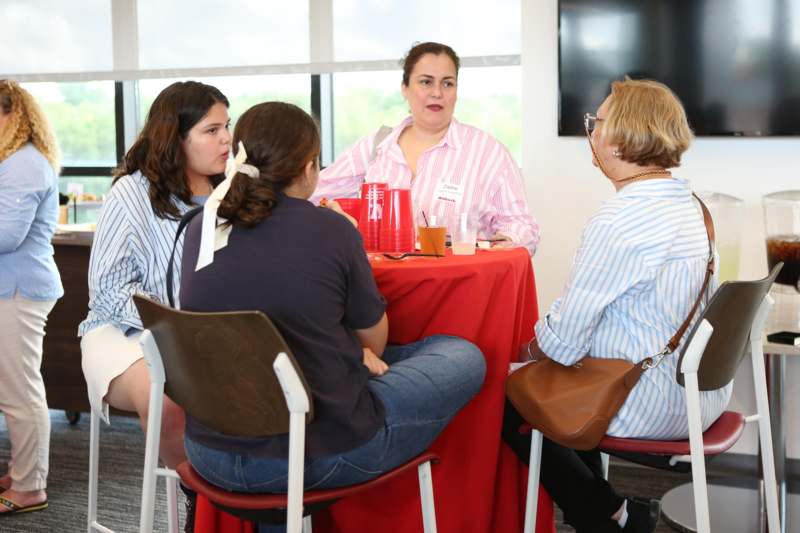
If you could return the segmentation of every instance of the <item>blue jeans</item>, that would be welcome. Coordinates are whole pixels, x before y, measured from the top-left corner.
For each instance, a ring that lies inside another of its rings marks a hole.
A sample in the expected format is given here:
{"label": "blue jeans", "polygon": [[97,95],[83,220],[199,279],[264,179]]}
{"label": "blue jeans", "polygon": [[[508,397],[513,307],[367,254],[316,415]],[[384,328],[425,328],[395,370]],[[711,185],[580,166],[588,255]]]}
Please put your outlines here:
{"label": "blue jeans", "polygon": [[[369,441],[347,452],[307,460],[304,471],[304,490],[341,487],[365,482],[397,467],[425,450],[453,417],[481,388],[485,374],[485,360],[479,349],[467,341],[456,337],[437,335],[406,345],[387,347],[382,357],[390,369],[383,376],[371,378],[367,385],[383,403],[386,413],[384,425]],[[287,491],[288,475],[288,459],[245,456],[212,449],[186,439],[185,445],[188,458],[199,474],[215,485],[236,492],[281,493]],[[273,526],[268,529],[262,527],[260,531],[284,531],[286,526]]]}

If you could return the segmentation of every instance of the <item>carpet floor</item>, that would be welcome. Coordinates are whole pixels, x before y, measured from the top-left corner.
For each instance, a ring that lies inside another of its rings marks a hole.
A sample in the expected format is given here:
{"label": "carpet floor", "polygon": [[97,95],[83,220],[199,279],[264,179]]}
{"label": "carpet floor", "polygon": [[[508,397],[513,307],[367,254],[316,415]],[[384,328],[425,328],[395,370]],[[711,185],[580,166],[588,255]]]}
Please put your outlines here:
{"label": "carpet floor", "polygon": [[[48,487],[49,508],[44,511],[0,519],[0,533],[23,533],[86,532],[88,472],[89,417],[84,413],[76,425],[70,425],[61,411],[51,411],[51,448]],[[121,533],[138,531],[141,490],[141,475],[144,451],[144,437],[136,418],[115,416],[111,425],[102,427],[100,437],[99,519],[101,524]],[[689,480],[691,476],[612,463],[610,478],[621,494],[658,498],[669,489]],[[167,531],[164,484],[160,481],[157,501],[154,531]],[[0,464],[4,465],[10,457],[10,447],[4,420],[0,416]],[[557,529],[558,533],[574,531],[571,527],[562,524],[559,511]],[[662,533],[672,531],[662,520],[656,531]],[[180,497],[181,525],[183,520],[182,494]]]}

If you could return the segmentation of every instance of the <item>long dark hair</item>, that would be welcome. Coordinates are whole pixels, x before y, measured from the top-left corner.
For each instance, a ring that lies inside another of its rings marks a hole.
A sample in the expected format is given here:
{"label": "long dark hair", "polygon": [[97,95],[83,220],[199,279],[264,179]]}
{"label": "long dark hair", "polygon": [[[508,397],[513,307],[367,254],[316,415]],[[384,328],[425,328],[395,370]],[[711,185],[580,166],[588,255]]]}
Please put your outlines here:
{"label": "long dark hair", "polygon": [[233,137],[233,146],[236,151],[241,140],[248,155],[246,163],[259,169],[260,176],[254,179],[242,173],[236,175],[227,194],[219,206],[218,213],[232,224],[251,228],[269,216],[278,199],[278,194],[290,185],[298,177],[303,175],[307,164],[312,160],[317,164],[320,151],[320,138],[318,128],[312,117],[295,105],[281,102],[265,102],[252,107],[238,118]]}
{"label": "long dark hair", "polygon": [[[217,102],[229,107],[229,101],[216,87],[193,81],[174,83],[162,90],[153,102],[139,136],[114,172],[113,185],[120,177],[139,171],[150,181],[149,196],[154,213],[161,218],[180,219],[181,213],[171,200],[173,195],[185,203],[191,203],[191,192],[186,176],[186,158],[182,145],[192,127],[200,121]],[[219,175],[212,177],[212,183],[217,184],[223,178]]]}

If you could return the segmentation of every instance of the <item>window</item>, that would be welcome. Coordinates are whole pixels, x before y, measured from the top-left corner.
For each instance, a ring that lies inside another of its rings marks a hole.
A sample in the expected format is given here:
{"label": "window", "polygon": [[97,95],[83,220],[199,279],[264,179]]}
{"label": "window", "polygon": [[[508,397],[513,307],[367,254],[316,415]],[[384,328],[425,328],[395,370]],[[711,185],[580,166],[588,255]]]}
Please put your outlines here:
{"label": "window", "polygon": [[401,94],[400,87],[402,76],[401,71],[388,71],[386,72],[364,72],[338,73],[333,76],[334,142],[334,154],[337,155],[362,137],[376,131],[381,125],[394,126],[408,115],[408,107]]}
{"label": "window", "polygon": [[[395,126],[408,115],[408,107],[401,94],[400,87],[403,72],[399,71],[338,73],[334,75],[334,152],[336,156],[360,138],[373,132],[383,125]],[[507,67],[482,67],[462,68],[459,73],[458,90],[458,100],[454,114],[459,121],[482,129],[490,133],[504,143],[514,157],[521,163],[522,140],[521,107],[521,68],[517,66]]]}
{"label": "window", "polygon": [[0,74],[16,74],[61,72],[102,71],[112,70],[111,0],[82,0],[78,9],[73,3],[56,0],[2,0],[2,27],[0,34]]}
{"label": "window", "polygon": [[115,84],[111,81],[55,83],[24,83],[23,85],[36,99],[49,119],[61,152],[62,171],[59,180],[60,193],[72,195],[67,218],[69,222],[96,222],[101,206],[101,201],[111,185],[111,169],[117,164],[117,138],[115,108]]}
{"label": "window", "polygon": [[215,0],[138,0],[139,56],[140,67],[145,69],[180,68],[305,63],[309,61],[309,40],[308,36],[309,18],[308,2],[273,0],[238,0],[234,2],[222,2]]}
{"label": "window", "polygon": [[522,112],[521,108],[522,72],[519,66],[509,67],[488,67],[462,68],[459,74],[458,101],[455,116],[462,122],[487,131],[503,143],[521,166],[522,160]]}
{"label": "window", "polygon": [[401,2],[392,2],[384,0],[333,0],[334,57],[336,61],[401,59],[414,42],[431,40],[450,45],[461,57],[509,54],[519,54],[521,49],[520,32],[520,0],[499,0],[491,3],[480,0],[442,0],[438,2],[423,0],[408,0]]}
{"label": "window", "polygon": [[[190,78],[216,87],[227,97],[230,103],[230,113],[232,128],[240,115],[254,104],[267,101],[278,100],[292,103],[309,112],[311,108],[310,99],[310,76],[306,74],[288,74],[281,75],[247,76],[201,78]],[[165,79],[143,80],[139,82],[140,106],[140,124],[143,124],[152,103],[160,91],[176,81],[184,81],[189,78],[179,79]]]}
{"label": "window", "polygon": [[[232,126],[243,112],[256,103],[273,100],[292,102],[320,120],[324,162],[382,125],[396,125],[409,114],[401,93],[401,58],[415,42],[431,40],[449,44],[463,58],[455,114],[460,121],[491,133],[506,145],[519,162],[521,154],[520,0],[501,0],[488,4],[480,0],[459,0],[390,2],[386,0],[301,0],[235,0],[226,4],[215,0],[124,0],[82,0],[80,10],[60,0],[2,0],[3,25],[0,34],[0,76],[20,78],[41,104],[51,121],[62,152],[61,191],[79,198],[71,213],[80,222],[92,222],[99,212],[98,200],[109,190],[111,172],[137,133],[158,93],[173,81],[193,79],[216,86],[229,98]],[[85,81],[104,77],[131,81]],[[30,20],[45,20],[46,24],[30,25]]]}
{"label": "window", "polygon": [[52,126],[62,154],[62,167],[111,167],[116,165],[115,104],[115,91],[114,82],[108,81],[95,82],[69,83],[24,83],[23,85],[36,99],[48,117]]}

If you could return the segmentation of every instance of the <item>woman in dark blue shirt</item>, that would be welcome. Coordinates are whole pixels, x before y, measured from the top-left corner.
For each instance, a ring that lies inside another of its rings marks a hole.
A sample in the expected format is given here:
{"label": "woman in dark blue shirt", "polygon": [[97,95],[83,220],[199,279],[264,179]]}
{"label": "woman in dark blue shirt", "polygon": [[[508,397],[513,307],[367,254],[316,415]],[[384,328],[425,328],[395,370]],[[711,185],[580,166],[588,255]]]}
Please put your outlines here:
{"label": "woman in dark blue shirt", "polygon": [[[256,105],[240,117],[234,135],[234,144],[243,143],[247,153],[246,165],[233,178],[217,212],[231,227],[227,245],[198,263],[203,238],[201,216],[190,222],[185,239],[180,294],[182,309],[196,311],[261,310],[271,318],[293,351],[311,389],[316,417],[307,430],[305,489],[343,486],[367,481],[399,465],[426,449],[457,411],[477,393],[484,379],[485,361],[480,351],[465,339],[436,335],[406,346],[386,346],[388,327],[384,301],[377,289],[358,231],[341,215],[308,202],[318,180],[319,135],[312,117],[292,104],[271,102]],[[235,492],[286,492],[288,435],[263,438],[237,438],[219,434],[187,416],[186,453],[199,473],[213,483]]]}

